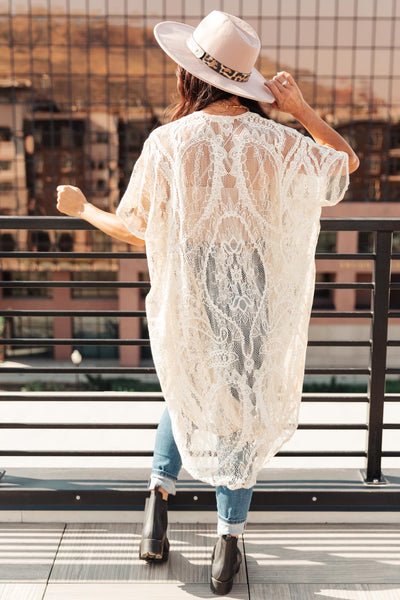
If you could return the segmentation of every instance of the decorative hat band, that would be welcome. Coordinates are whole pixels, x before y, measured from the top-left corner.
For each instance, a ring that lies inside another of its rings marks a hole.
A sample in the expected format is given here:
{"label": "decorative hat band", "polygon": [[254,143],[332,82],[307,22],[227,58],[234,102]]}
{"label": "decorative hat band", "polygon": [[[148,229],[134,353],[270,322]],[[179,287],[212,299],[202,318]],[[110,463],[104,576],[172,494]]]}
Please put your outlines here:
{"label": "decorative hat band", "polygon": [[246,82],[250,79],[251,73],[243,73],[226,66],[205,51],[194,39],[193,35],[187,39],[187,45],[194,55],[205,63],[209,67],[225,77],[231,80],[239,82]]}

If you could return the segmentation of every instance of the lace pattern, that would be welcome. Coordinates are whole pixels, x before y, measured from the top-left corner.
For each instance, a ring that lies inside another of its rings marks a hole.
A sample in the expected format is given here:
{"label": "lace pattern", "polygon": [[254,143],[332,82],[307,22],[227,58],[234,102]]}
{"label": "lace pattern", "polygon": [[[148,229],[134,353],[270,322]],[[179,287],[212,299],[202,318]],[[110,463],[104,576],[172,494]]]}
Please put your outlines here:
{"label": "lace pattern", "polygon": [[347,154],[317,144],[294,130],[249,112],[238,116],[219,116],[197,112],[154,130],[147,140],[117,212],[134,234],[145,239],[151,283],[146,305],[152,352],[158,377],[170,412],[174,436],[185,467],[194,478],[235,489],[254,485],[259,472],[297,429],[303,379],[308,328],[315,281],[315,249],[319,233],[321,207],[334,205],[342,199],[349,183]]}

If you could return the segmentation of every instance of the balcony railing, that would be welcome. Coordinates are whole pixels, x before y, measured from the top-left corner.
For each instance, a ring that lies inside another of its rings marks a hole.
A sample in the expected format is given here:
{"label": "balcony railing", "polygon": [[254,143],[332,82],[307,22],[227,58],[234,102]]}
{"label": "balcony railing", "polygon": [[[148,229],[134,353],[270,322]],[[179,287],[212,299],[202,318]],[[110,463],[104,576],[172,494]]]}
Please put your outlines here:
{"label": "balcony railing", "polygon": [[[362,318],[370,320],[370,340],[309,340],[309,346],[369,347],[369,361],[365,367],[306,367],[305,375],[363,375],[369,379],[367,393],[303,393],[302,403],[365,403],[369,409],[367,423],[299,423],[300,430],[335,430],[339,437],[344,430],[365,430],[366,446],[355,451],[280,451],[277,456],[288,457],[357,457],[365,459],[365,467],[358,485],[345,486],[339,481],[320,487],[317,506],[311,483],[307,489],[300,482],[274,489],[256,487],[252,504],[254,510],[283,510],[293,508],[300,510],[400,510],[400,492],[388,482],[382,472],[382,459],[386,457],[400,458],[400,442],[395,450],[382,450],[383,431],[391,429],[400,430],[400,423],[384,423],[384,404],[400,402],[400,394],[386,394],[386,375],[400,375],[400,368],[387,368],[387,346],[400,346],[400,339],[388,339],[388,319],[399,319],[400,310],[390,310],[390,290],[400,289],[400,283],[391,283],[391,260],[400,258],[400,253],[392,253],[392,233],[400,230],[400,218],[322,218],[320,231],[373,231],[375,236],[375,251],[367,253],[316,253],[316,259],[369,260],[374,264],[372,282],[316,282],[316,289],[366,289],[372,292],[371,309],[346,311],[330,310],[313,310],[311,318]],[[29,506],[36,508],[78,507],[74,490],[32,489],[24,496],[20,490],[0,490],[2,507]],[[129,392],[124,393],[88,392],[71,391],[60,394],[56,392],[41,392],[40,399],[45,402],[66,401],[105,402],[119,401],[131,403],[164,401],[161,393]],[[33,423],[15,420],[0,424],[1,429],[24,429],[53,430],[73,429],[78,430],[155,430],[156,422],[90,423]],[[132,486],[130,490],[79,491],[79,506],[110,508],[143,504],[146,492],[144,486]],[[0,230],[91,230],[92,226],[79,219],[63,217],[0,217]],[[149,345],[149,339],[119,339],[9,338],[0,340],[3,345],[25,346],[90,345],[138,346]],[[64,317],[116,316],[136,319],[145,316],[144,310],[91,310],[69,311],[61,309],[19,310],[9,308],[0,310],[0,317],[31,316]],[[11,450],[2,448],[0,456],[95,457],[150,457],[153,452],[145,450],[125,451],[99,450]],[[18,287],[68,288],[109,286],[148,289],[150,282],[142,281],[95,282],[91,281],[0,281],[1,288]],[[110,258],[110,252],[56,252],[0,251],[0,258],[46,260]],[[192,484],[190,490],[181,492],[171,500],[173,508],[214,508],[213,491]],[[55,361],[47,366],[0,366],[2,374],[48,374],[49,378],[56,374],[76,374],[76,367],[60,366]],[[153,366],[83,366],[79,367],[80,374],[123,375],[156,374]],[[21,392],[3,392],[0,402],[37,401],[37,393]],[[122,251],[113,253],[111,258],[136,260],[146,258],[143,252]]]}

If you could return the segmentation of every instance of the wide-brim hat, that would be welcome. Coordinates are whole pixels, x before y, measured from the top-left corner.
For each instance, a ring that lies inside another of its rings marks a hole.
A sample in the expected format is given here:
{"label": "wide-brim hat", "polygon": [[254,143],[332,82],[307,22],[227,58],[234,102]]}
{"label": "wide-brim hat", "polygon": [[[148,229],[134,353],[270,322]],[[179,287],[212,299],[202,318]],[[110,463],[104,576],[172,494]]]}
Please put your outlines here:
{"label": "wide-brim hat", "polygon": [[273,95],[264,84],[265,79],[258,70],[254,68],[261,46],[260,40],[255,30],[245,21],[233,15],[216,10],[214,10],[201,21],[196,28],[180,22],[170,21],[164,21],[157,24],[154,28],[154,34],[157,41],[166,54],[182,67],[199,79],[217,88],[239,96],[256,100],[262,102],[272,103],[276,100]]}

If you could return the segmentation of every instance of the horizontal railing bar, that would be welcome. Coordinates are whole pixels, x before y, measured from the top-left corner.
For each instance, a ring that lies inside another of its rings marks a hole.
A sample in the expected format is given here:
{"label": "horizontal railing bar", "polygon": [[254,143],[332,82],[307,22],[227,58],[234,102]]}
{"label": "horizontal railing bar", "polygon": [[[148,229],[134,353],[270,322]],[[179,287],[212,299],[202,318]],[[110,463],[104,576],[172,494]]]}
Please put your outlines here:
{"label": "horizontal railing bar", "polygon": [[64,252],[56,251],[52,252],[42,251],[23,251],[1,252],[0,250],[0,258],[29,259],[37,260],[40,259],[63,259],[67,258],[74,259],[97,259],[95,258],[104,259],[131,259],[146,258],[146,254],[141,252],[115,252],[117,251],[99,252],[92,251],[86,252]]}
{"label": "horizontal railing bar", "polygon": [[136,282],[114,281],[65,281],[0,281],[0,287],[5,288],[75,288],[143,288],[150,288],[151,286],[150,282]]}
{"label": "horizontal railing bar", "polygon": [[400,340],[388,340],[387,342],[387,346],[400,346]]}
{"label": "horizontal railing bar", "polygon": [[398,252],[393,253],[391,255],[392,259],[400,259],[400,253]]}
{"label": "horizontal railing bar", "polygon": [[391,318],[399,318],[400,316],[400,311],[389,311],[388,313],[388,317]]}
{"label": "horizontal railing bar", "polygon": [[370,375],[370,368],[350,367],[335,367],[313,368],[305,368],[305,373],[308,374],[349,374],[366,375]]}
{"label": "horizontal railing bar", "polygon": [[385,374],[395,374],[399,375],[400,373],[400,368],[387,368],[385,372],[387,373]]}
{"label": "horizontal railing bar", "polygon": [[[0,310],[0,316],[14,317],[18,316],[37,317],[45,316],[50,317],[113,317],[146,317],[146,310],[140,310],[134,311],[112,310]],[[330,310],[328,311],[316,310],[311,312],[311,317],[320,318],[372,318],[373,313],[369,311],[338,311]],[[394,317],[400,317],[400,312],[388,315]]]}
{"label": "horizontal railing bar", "polygon": [[0,338],[0,345],[5,345],[38,346],[72,345],[80,345],[84,346],[99,345],[107,346],[138,345],[150,345],[150,339],[106,339],[100,338],[96,339],[78,338],[66,338],[64,339],[60,338],[56,339],[50,338]]}
{"label": "horizontal railing bar", "polygon": [[141,430],[156,429],[159,424],[151,423],[22,423],[18,422],[12,423],[8,423],[0,422],[0,429],[126,429]]}
{"label": "horizontal railing bar", "polygon": [[[44,423],[0,422],[0,429],[127,429],[140,430],[157,429],[159,423]],[[330,424],[322,423],[320,424],[299,424],[297,429],[306,430],[368,430],[367,424]],[[382,426],[388,429],[400,429],[400,424],[390,424]]]}
{"label": "horizontal railing bar", "polygon": [[343,260],[343,259],[350,260],[357,260],[361,259],[368,260],[376,260],[376,253],[328,253],[318,252],[314,255],[316,260],[336,260],[334,259]]}
{"label": "horizontal railing bar", "polygon": [[0,373],[28,373],[65,374],[77,374],[77,372],[84,374],[86,373],[91,374],[151,374],[156,373],[155,367],[81,367],[83,366],[75,367],[14,367],[0,366]]}
{"label": "horizontal railing bar", "polygon": [[[112,401],[125,402],[164,402],[162,391],[158,392],[142,392],[138,391],[130,392],[83,392],[79,391],[59,392],[21,392],[3,392],[0,397],[0,402],[39,401],[59,401],[108,402]],[[359,393],[343,393],[337,394],[329,392],[323,393],[305,392],[302,396],[302,402],[369,402],[368,394]],[[391,395],[387,396],[389,401],[400,401],[400,396]]]}
{"label": "horizontal railing bar", "polygon": [[[110,288],[150,288],[152,284],[148,281],[144,282],[104,281],[42,281],[0,281],[0,288],[54,288]],[[315,282],[315,289],[374,289],[374,283],[361,283],[357,282],[351,283]],[[396,284],[392,284],[391,287],[400,288],[400,283]]]}
{"label": "horizontal railing bar", "polygon": [[[106,345],[110,346],[127,345],[150,345],[150,341],[148,338],[142,339],[121,339],[93,338],[91,339],[85,338],[0,338],[0,345],[42,346],[67,345]],[[309,340],[307,346],[317,346],[328,347],[332,346],[343,347],[371,347],[371,341],[326,340]],[[400,345],[400,339],[397,344],[391,345]]]}
{"label": "horizontal railing bar", "polygon": [[313,317],[334,318],[338,317],[339,318],[344,318],[348,317],[355,318],[372,318],[374,312],[365,310],[355,311],[341,311],[329,310],[325,311],[321,310],[312,310],[311,315]]}
{"label": "horizontal railing bar", "polygon": [[[50,216],[0,216],[0,229],[39,229],[62,230],[95,230],[96,228],[88,222],[76,217]],[[386,231],[400,231],[400,219],[393,217],[363,217],[329,218],[324,217],[320,219],[321,231],[339,231],[344,230],[357,231],[373,231],[377,230]]]}
{"label": "horizontal railing bar", "polygon": [[371,340],[367,341],[357,340],[358,341],[340,340],[308,340],[307,346],[340,346],[363,347],[370,347],[372,342]]}
{"label": "horizontal railing bar", "polygon": [[385,396],[385,401],[390,402],[400,402],[400,394],[398,394],[391,392],[393,393],[386,393]]}
{"label": "horizontal railing bar", "polygon": [[24,229],[33,230],[38,229],[61,230],[69,231],[70,230],[96,230],[96,227],[85,221],[79,218],[73,217],[51,216],[0,216],[0,229]]}
{"label": "horizontal railing bar", "polygon": [[315,282],[314,287],[317,289],[369,289],[374,290],[374,283],[356,282],[341,283],[331,282]]}
{"label": "horizontal railing bar", "polygon": [[[153,457],[153,451],[67,451],[39,451],[7,450],[0,450],[0,456],[49,456],[53,457],[60,456],[75,456],[98,457],[102,456],[129,457]],[[366,458],[366,452],[362,451],[281,451],[276,454],[277,457],[362,457]],[[400,452],[382,452],[382,456],[400,456]]]}
{"label": "horizontal railing bar", "polygon": [[125,451],[127,452],[119,451],[47,451],[38,451],[6,450],[0,450],[0,456],[44,456],[53,457],[60,456],[64,457],[71,456],[100,457],[100,456],[131,457],[153,457],[153,451]]}
{"label": "horizontal railing bar", "polygon": [[340,394],[328,393],[324,394],[312,393],[304,393],[302,397],[302,402],[312,403],[313,402],[322,402],[327,403],[346,402],[344,403],[352,402],[356,402],[369,403],[369,399],[368,395],[364,394],[354,394],[344,393]]}
{"label": "horizontal railing bar", "polygon": [[393,217],[372,217],[358,218],[347,217],[345,218],[320,218],[321,231],[378,231],[376,230],[385,231],[400,231],[400,219]]}
{"label": "horizontal railing bar", "polygon": [[[85,367],[79,366],[79,373],[98,374],[122,374],[145,373],[156,373],[155,368],[135,367]],[[77,373],[77,367],[16,367],[0,366],[0,373],[31,373],[64,374]],[[368,368],[350,367],[326,367],[322,368],[305,368],[305,374],[345,374],[368,375],[370,372]],[[400,373],[400,369],[396,370]]]}
{"label": "horizontal railing bar", "polygon": [[125,317],[130,316],[128,317],[146,316],[146,311],[142,310],[133,311],[101,310],[61,310],[0,310],[0,316],[27,316],[31,317],[40,316],[66,317],[64,316],[75,317],[91,316],[94,317],[104,316],[113,317],[118,316]]}
{"label": "horizontal railing bar", "polygon": [[40,392],[38,396],[33,392],[11,394],[6,392],[1,394],[0,398],[0,402],[36,402],[40,401],[55,402],[141,402],[164,402],[164,398],[161,392],[153,392],[151,397],[143,396],[143,392],[123,392],[124,396],[119,396],[120,392],[101,392],[97,395],[92,392],[68,392],[68,396],[63,392],[61,395],[53,392]]}
{"label": "horizontal railing bar", "polygon": [[[90,251],[85,252],[63,251],[0,251],[0,258],[31,259],[53,259],[62,258],[78,259],[101,258],[146,258],[146,253],[129,251],[123,252],[110,251],[106,252]],[[377,256],[373,253],[315,253],[315,260],[375,260]]]}

